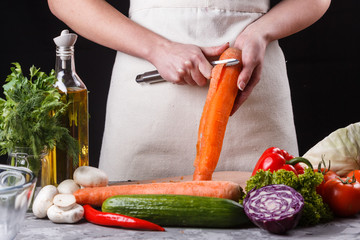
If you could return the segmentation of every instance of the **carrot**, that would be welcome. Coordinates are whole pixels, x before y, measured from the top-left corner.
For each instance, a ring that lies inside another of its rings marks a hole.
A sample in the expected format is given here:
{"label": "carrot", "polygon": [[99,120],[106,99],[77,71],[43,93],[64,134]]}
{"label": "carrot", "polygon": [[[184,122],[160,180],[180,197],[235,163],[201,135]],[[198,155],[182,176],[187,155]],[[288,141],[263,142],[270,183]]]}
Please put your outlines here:
{"label": "carrot", "polygon": [[[213,81],[212,85],[213,86],[209,88],[204,107],[202,116],[201,117],[199,126],[198,137],[198,141],[196,147],[197,152],[196,159],[195,158],[194,166],[197,166],[199,161],[199,157],[200,147],[202,145],[200,142],[201,139],[203,139],[202,136],[203,130],[204,132],[205,122],[205,118],[206,114],[203,113],[207,112],[210,104],[209,104],[214,95],[216,91],[217,86],[214,85],[216,85],[220,82],[218,81]],[[220,75],[222,70],[224,66],[224,64],[221,64],[217,66],[219,67],[214,68],[212,72],[212,75]]]}
{"label": "carrot", "polygon": [[227,124],[238,90],[237,83],[237,79],[240,73],[242,64],[241,61],[241,50],[234,48],[229,48],[221,55],[220,59],[236,58],[236,59],[240,60],[240,64],[226,67],[222,64],[215,66],[212,71],[212,75],[208,92],[199,126],[197,146],[196,144],[197,154],[194,162],[195,170],[193,176],[193,180],[210,180],[218,162],[220,155]]}
{"label": "carrot", "polygon": [[108,198],[117,195],[146,194],[170,194],[181,195],[204,196],[231,199],[237,201],[241,198],[241,188],[239,184],[228,181],[186,181],[184,182],[172,182],[154,183],[142,184],[120,185],[109,186],[103,187],[85,188],[77,190],[74,194],[77,203],[82,205],[87,204],[94,206],[101,206],[104,201]]}

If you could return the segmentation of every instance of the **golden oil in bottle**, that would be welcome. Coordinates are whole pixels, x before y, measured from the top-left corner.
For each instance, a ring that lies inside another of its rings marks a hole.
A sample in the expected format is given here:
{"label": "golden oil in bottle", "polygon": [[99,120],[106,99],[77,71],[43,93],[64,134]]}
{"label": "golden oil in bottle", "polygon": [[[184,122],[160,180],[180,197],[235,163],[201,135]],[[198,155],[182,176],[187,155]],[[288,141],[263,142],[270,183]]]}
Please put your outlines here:
{"label": "golden oil in bottle", "polygon": [[68,129],[73,137],[78,140],[79,146],[79,156],[78,160],[75,160],[65,151],[55,147],[48,155],[48,161],[50,165],[48,173],[50,178],[50,184],[57,185],[64,180],[73,178],[73,173],[78,166],[89,166],[88,131],[88,94],[87,89],[68,88],[68,94],[62,93],[62,99],[64,102],[69,103],[68,109],[63,118],[62,124]]}
{"label": "golden oil in bottle", "polygon": [[79,145],[79,156],[78,160],[71,157],[66,150],[62,150],[56,147],[49,152],[46,163],[43,163],[42,170],[42,178],[46,179],[47,184],[51,184],[56,186],[64,180],[73,178],[73,172],[80,166],[85,166],[89,165],[89,140],[88,136],[89,132],[89,126],[88,122],[89,118],[88,109],[88,91],[85,85],[76,73],[75,69],[74,54],[74,46],[77,36],[76,34],[71,34],[66,30],[64,30],[59,37],[55,38],[54,40],[57,46],[56,51],[56,60],[55,73],[58,80],[55,86],[61,91],[61,100],[67,104],[68,104],[67,112],[63,115],[62,122],[62,126],[66,127],[70,132],[71,136],[77,140]]}

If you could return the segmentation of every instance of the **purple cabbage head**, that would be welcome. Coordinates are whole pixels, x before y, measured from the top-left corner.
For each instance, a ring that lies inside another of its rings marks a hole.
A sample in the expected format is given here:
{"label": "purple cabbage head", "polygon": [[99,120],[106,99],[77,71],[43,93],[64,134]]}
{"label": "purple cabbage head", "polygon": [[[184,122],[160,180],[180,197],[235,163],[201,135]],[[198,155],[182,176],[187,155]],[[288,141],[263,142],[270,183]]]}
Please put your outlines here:
{"label": "purple cabbage head", "polygon": [[274,185],[270,185],[257,189],[252,189],[247,195],[243,202],[244,211],[248,217],[255,225],[272,233],[281,234],[296,227],[300,219],[304,204],[304,200],[301,194],[289,186],[281,184]]}

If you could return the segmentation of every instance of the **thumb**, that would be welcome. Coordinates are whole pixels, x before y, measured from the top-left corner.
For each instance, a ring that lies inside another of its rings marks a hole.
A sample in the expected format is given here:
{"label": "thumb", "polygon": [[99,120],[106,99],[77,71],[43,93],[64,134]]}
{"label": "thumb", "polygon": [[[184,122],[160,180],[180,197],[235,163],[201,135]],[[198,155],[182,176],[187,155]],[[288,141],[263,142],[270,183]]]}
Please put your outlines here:
{"label": "thumb", "polygon": [[199,65],[199,69],[203,76],[208,79],[211,77],[211,71],[213,67],[206,58],[209,57],[213,57],[221,55],[228,47],[229,49],[229,42],[226,43],[219,46],[207,47],[202,47],[200,48],[202,51],[205,57],[200,63]]}
{"label": "thumb", "polygon": [[219,56],[220,55],[228,48],[229,48],[229,42],[226,43],[218,46],[206,47],[201,47],[201,49],[204,55],[207,57]]}

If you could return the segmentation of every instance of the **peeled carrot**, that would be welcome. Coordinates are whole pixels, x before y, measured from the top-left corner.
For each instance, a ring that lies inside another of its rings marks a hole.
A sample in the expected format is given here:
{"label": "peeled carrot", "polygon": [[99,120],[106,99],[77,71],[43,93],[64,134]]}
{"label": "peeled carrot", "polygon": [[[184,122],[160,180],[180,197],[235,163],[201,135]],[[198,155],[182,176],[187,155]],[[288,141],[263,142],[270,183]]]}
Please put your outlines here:
{"label": "peeled carrot", "polygon": [[85,188],[77,190],[74,194],[77,203],[82,205],[87,204],[94,206],[101,206],[104,201],[108,198],[117,195],[146,194],[169,194],[180,195],[203,196],[231,199],[235,201],[239,200],[241,196],[241,188],[239,184],[228,181],[187,181],[185,182],[170,182],[156,183],[142,184],[120,185],[109,186],[103,187]]}
{"label": "peeled carrot", "polygon": [[240,73],[242,67],[241,56],[241,50],[234,48],[229,48],[219,57],[222,59],[237,58],[241,63],[233,66],[224,66],[224,64],[217,65],[213,69],[208,92],[199,126],[197,146],[196,144],[197,153],[194,164],[195,168],[195,171],[193,175],[193,180],[210,180],[219,160],[226,128],[228,121],[238,90],[237,83],[237,79]]}

